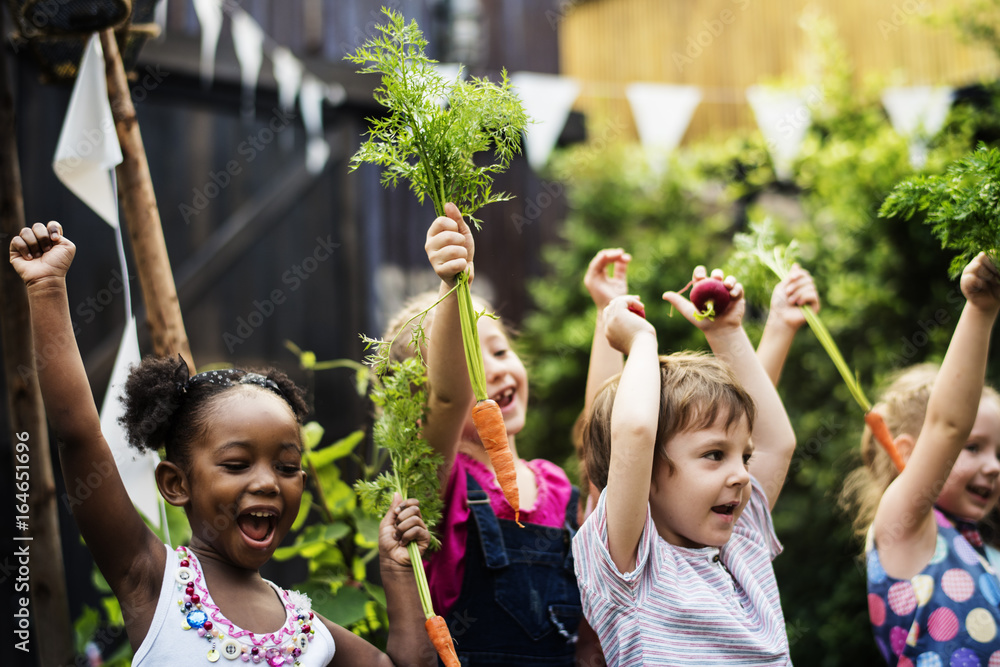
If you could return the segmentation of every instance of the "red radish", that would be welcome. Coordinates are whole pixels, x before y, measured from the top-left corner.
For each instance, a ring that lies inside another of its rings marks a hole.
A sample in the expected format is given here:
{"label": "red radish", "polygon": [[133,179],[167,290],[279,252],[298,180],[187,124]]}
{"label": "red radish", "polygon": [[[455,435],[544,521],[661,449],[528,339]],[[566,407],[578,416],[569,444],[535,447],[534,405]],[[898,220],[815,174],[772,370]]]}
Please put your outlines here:
{"label": "red radish", "polygon": [[695,314],[696,320],[707,319],[714,321],[715,316],[724,314],[729,305],[731,298],[729,289],[724,285],[723,281],[716,278],[707,278],[696,283],[691,291],[690,300],[698,309]]}
{"label": "red radish", "polygon": [[628,310],[640,316],[641,317],[645,318],[645,312],[643,306],[639,304],[631,304],[628,306]]}

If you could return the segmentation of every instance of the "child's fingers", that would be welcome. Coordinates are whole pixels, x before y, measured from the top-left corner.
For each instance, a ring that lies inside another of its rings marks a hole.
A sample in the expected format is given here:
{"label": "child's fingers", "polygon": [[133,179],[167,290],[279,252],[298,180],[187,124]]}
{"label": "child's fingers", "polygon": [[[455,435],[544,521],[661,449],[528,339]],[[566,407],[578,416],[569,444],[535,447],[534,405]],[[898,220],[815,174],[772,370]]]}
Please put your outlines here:
{"label": "child's fingers", "polygon": [[429,541],[429,535],[425,527],[421,526],[412,527],[398,535],[397,539],[401,546],[405,546],[411,542],[415,542],[419,543]]}
{"label": "child's fingers", "polygon": [[730,289],[730,294],[733,302],[737,301],[743,297],[744,293],[744,289],[741,283],[735,282],[735,278],[729,276],[726,280],[732,279],[734,282]]}
{"label": "child's fingers", "polygon": [[19,236],[27,247],[29,258],[34,257],[40,257],[42,253],[40,247],[39,242],[34,230],[34,227],[25,227],[20,231]]}
{"label": "child's fingers", "polygon": [[706,267],[702,265],[695,266],[692,276],[692,280],[697,281],[706,278],[708,274]]}
{"label": "child's fingers", "polygon": [[53,242],[47,225],[39,222],[32,225],[32,230],[38,242],[42,254],[52,248]]}
{"label": "child's fingers", "polygon": [[18,256],[22,259],[27,260],[31,260],[31,251],[25,239],[19,235],[14,237],[13,236],[10,246],[10,252],[12,256]]}
{"label": "child's fingers", "polygon": [[711,274],[710,274],[713,279],[723,280],[724,276],[724,272],[720,269],[717,268],[712,270]]}

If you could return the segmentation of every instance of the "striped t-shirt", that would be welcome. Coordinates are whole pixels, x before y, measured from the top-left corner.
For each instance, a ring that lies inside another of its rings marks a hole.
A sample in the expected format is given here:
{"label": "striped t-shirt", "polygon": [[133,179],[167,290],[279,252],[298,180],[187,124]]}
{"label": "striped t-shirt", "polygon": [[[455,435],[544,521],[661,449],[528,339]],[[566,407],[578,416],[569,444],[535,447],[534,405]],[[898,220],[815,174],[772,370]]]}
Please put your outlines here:
{"label": "striped t-shirt", "polygon": [[602,492],[596,508],[572,542],[585,616],[598,634],[609,667],[643,665],[695,666],[699,667],[747,665],[791,666],[785,625],[771,560],[783,550],[775,535],[766,497],[756,480],[751,477],[751,498],[735,525],[731,539],[720,550],[716,548],[687,548],[671,545],[659,536],[647,506],[646,523],[639,541],[636,569],[629,573],[618,572],[607,547],[606,494]]}

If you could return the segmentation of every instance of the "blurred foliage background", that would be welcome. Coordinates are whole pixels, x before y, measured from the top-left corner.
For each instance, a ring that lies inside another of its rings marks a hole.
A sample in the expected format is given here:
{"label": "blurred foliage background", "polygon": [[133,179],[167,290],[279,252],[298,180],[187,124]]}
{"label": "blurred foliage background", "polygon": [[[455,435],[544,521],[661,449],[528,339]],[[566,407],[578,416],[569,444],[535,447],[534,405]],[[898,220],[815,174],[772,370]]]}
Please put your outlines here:
{"label": "blurred foliage background", "polygon": [[[927,163],[917,172],[910,164],[907,141],[893,130],[878,100],[879,82],[855,84],[849,62],[831,25],[818,18],[808,26],[823,80],[809,82],[823,92],[810,101],[812,122],[791,182],[777,181],[759,133],[679,150],[663,174],[650,169],[638,148],[617,145],[583,146],[565,151],[552,162],[550,177],[565,184],[570,210],[561,241],[544,252],[551,274],[529,286],[536,310],[523,324],[518,349],[529,369],[532,407],[525,432],[517,439],[521,456],[551,459],[579,473],[570,433],[581,411],[595,309],[581,281],[589,261],[600,248],[621,246],[632,254],[628,288],[644,300],[648,319],[657,327],[662,354],[684,349],[707,349],[703,335],[678,315],[670,319],[662,292],[683,288],[696,265],[728,268],[734,233],[747,231],[749,222],[770,217],[782,242],[798,240],[801,262],[813,275],[821,294],[823,319],[872,400],[877,399],[879,384],[895,369],[943,356],[965,298],[948,275],[950,258],[918,215],[911,220],[877,218],[880,203],[897,182],[916,173],[940,173],[949,162],[970,152],[979,140],[995,146],[1000,138],[997,85],[985,85],[959,93],[945,129],[931,143]],[[778,386],[799,439],[789,478],[774,513],[774,524],[786,550],[775,562],[795,665],[880,664],[869,627],[860,542],[851,535],[850,519],[838,509],[837,500],[845,474],[860,463],[857,452],[864,421],[835,368],[807,326],[798,335]],[[756,344],[766,316],[772,284],[748,279],[746,328]],[[995,41],[995,34],[967,21],[972,37]],[[987,381],[1000,379],[1000,356],[992,353]]]}

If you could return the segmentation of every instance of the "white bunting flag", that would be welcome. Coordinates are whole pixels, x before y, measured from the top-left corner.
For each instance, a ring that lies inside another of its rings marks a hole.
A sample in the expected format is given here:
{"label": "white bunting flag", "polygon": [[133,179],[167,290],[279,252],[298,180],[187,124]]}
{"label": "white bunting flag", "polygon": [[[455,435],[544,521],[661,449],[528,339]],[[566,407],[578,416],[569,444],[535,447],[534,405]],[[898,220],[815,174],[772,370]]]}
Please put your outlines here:
{"label": "white bunting flag", "polygon": [[73,90],[55,153],[53,168],[58,179],[112,227],[118,227],[118,207],[110,172],[123,159],[108,98],[103,52],[96,32],[88,42],[78,72],[77,80]]}
{"label": "white bunting flag", "polygon": [[760,86],[751,86],[746,93],[758,125],[764,137],[777,177],[783,181],[792,178],[792,166],[799,153],[803,139],[812,122],[807,96],[800,91],[773,89]]}
{"label": "white bunting flag", "polygon": [[214,66],[216,50],[223,22],[221,0],[193,0],[194,6],[201,28],[201,77],[203,85],[207,87],[211,84],[214,76]]}
{"label": "white bunting flag", "polygon": [[668,156],[679,144],[702,97],[701,91],[695,86],[674,85],[654,83],[631,83],[626,88],[626,96],[630,104],[640,140],[646,152],[651,165],[656,171],[661,172],[665,169]]}
{"label": "white bunting flag", "polygon": [[936,135],[944,125],[954,97],[954,89],[947,86],[915,86],[911,87],[890,87],[883,92],[882,101],[893,127],[900,135],[910,140],[910,163],[915,168],[921,168],[926,162],[928,141]]}
{"label": "white bunting flag", "polygon": [[299,94],[299,99],[302,116],[308,139],[306,149],[306,163],[308,171],[313,174],[321,172],[329,158],[330,148],[323,135],[323,124],[322,120],[323,104],[326,96],[325,85],[314,76],[308,74],[304,76]]}
{"label": "white bunting flag", "polygon": [[525,152],[529,164],[537,171],[544,167],[565,125],[566,120],[580,91],[580,83],[573,79],[555,75],[526,72],[517,72],[510,76],[511,84],[515,89],[529,118],[529,123],[525,131]]}
{"label": "white bunting flag", "polygon": [[240,10],[234,10],[231,17],[231,23],[232,35],[237,58],[240,65],[242,89],[242,110],[244,116],[252,119],[254,115],[254,99],[259,74],[263,59],[264,34],[260,26],[247,12]]}
{"label": "white bunting flag", "polygon": [[112,377],[101,411],[102,431],[118,465],[121,478],[132,501],[154,525],[161,526],[160,499],[156,490],[154,470],[159,460],[154,452],[140,454],[130,449],[118,420],[124,409],[118,400],[130,363],[138,363],[139,356],[135,325],[131,312],[129,285],[119,219],[114,168],[123,160],[107,93],[104,58],[99,39],[95,32],[87,44],[62,128],[52,167],[60,180],[115,230],[121,273],[112,279],[120,282],[126,308],[126,325]]}
{"label": "white bunting flag", "polygon": [[301,86],[304,68],[301,62],[286,47],[277,47],[269,54],[273,64],[274,77],[277,83],[279,104],[283,110],[287,112],[293,110]]}

